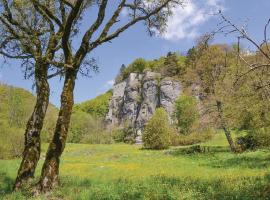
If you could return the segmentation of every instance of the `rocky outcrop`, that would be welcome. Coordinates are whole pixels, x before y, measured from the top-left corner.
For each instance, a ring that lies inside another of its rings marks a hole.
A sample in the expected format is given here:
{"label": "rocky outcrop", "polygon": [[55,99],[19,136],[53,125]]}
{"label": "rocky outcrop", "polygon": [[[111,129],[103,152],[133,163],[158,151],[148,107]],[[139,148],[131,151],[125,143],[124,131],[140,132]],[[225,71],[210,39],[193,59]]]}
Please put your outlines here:
{"label": "rocky outcrop", "polygon": [[146,123],[153,114],[156,108],[160,106],[164,108],[168,113],[172,123],[172,117],[174,110],[174,103],[177,98],[181,93],[181,85],[180,83],[169,78],[163,78],[162,80],[160,73],[148,72],[143,74],[131,73],[128,78],[124,81],[113,86],[113,95],[110,101],[109,108],[109,112],[106,118],[107,118],[108,123],[117,126],[122,126],[126,123],[129,123],[137,134],[140,135]]}
{"label": "rocky outcrop", "polygon": [[[172,116],[174,112],[174,103],[181,93],[182,89],[180,83],[179,83],[166,78],[162,80],[160,86],[160,106],[165,108],[165,109],[169,115],[170,116]],[[170,117],[171,122],[172,124],[172,120]]]}

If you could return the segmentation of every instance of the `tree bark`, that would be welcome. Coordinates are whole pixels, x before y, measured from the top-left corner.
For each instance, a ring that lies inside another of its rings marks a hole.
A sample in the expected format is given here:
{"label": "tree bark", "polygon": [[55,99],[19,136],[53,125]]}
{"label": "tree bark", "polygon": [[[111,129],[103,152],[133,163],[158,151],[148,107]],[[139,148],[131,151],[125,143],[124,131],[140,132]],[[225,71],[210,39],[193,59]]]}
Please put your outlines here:
{"label": "tree bark", "polygon": [[36,102],[34,109],[27,123],[25,134],[25,144],[23,153],[22,157],[23,157],[19,168],[13,189],[16,190],[20,189],[23,183],[28,181],[29,179],[34,177],[35,170],[40,157],[40,152],[41,146],[40,135],[43,125],[44,120],[49,102],[49,98],[50,90],[49,85],[47,79],[48,65],[41,62],[37,62],[35,68],[36,91],[37,95]]}
{"label": "tree bark", "polygon": [[73,94],[77,72],[71,68],[66,71],[66,75],[62,93],[61,96],[61,105],[54,134],[53,138],[51,142],[47,151],[46,158],[42,170],[41,177],[39,183],[39,191],[45,192],[50,190],[56,187],[59,183],[59,170],[60,158],[63,151],[65,147],[69,126],[72,109],[74,103],[74,99]]}
{"label": "tree bark", "polygon": [[223,115],[222,103],[220,101],[216,101],[216,103],[218,111],[218,115],[220,122],[221,128],[222,128],[224,132],[228,142],[230,146],[230,148],[232,152],[236,152],[236,148],[230,133],[229,129],[228,129],[225,121]]}

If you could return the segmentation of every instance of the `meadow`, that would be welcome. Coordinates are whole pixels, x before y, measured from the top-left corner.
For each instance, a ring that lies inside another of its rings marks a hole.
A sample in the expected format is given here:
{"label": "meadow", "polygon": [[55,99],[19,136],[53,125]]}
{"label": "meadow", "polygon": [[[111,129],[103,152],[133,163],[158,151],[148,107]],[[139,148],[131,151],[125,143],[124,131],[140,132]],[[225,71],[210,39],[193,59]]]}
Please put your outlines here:
{"label": "meadow", "polygon": [[[70,200],[83,199],[125,200],[142,199],[158,199],[162,200],[169,199],[241,199],[245,200],[262,199],[270,199],[270,151],[265,149],[246,152],[239,154],[233,154],[230,152],[225,139],[222,134],[218,134],[210,141],[200,145],[205,146],[209,149],[204,153],[189,153],[182,151],[184,147],[176,147],[161,151],[143,150],[139,145],[115,144],[107,145],[69,144],[68,143],[60,164],[61,187],[51,193],[41,196],[36,199],[66,199]],[[31,190],[26,188],[20,192],[15,193],[11,193],[12,185],[21,159],[14,159],[12,160],[0,160],[0,199],[30,199]],[[41,165],[44,160],[46,145],[43,145],[43,152],[36,175],[40,175]]]}

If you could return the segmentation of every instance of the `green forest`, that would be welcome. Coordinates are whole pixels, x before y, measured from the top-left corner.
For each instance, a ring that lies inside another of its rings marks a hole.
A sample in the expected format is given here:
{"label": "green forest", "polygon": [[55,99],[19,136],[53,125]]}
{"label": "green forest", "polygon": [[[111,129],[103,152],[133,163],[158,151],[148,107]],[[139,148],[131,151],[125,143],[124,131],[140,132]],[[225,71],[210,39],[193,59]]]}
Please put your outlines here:
{"label": "green forest", "polygon": [[[269,19],[262,30],[263,41],[259,42],[249,35],[245,26],[241,27],[234,23],[220,10],[214,15],[219,17],[218,29],[192,38],[193,42],[184,54],[181,47],[169,49],[166,54],[152,59],[142,56],[133,60],[128,64],[120,64],[112,85],[104,87],[106,91],[91,99],[77,103],[76,98],[77,92],[86,89],[76,85],[83,76],[86,80],[105,75],[94,57],[96,49],[109,49],[112,42],[125,32],[129,37],[131,27],[140,23],[151,37],[162,37],[170,27],[175,10],[196,8],[195,0],[190,2],[194,7],[190,7],[182,0],[125,1],[121,0],[113,3],[107,0],[48,1],[0,0],[0,60],[3,64],[3,73],[8,62],[17,66],[17,73],[33,85],[31,92],[23,87],[16,87],[0,79],[0,199],[54,199],[132,200],[143,199],[152,200],[183,199],[199,200],[220,199],[263,200],[270,199],[270,90],[269,78],[270,54],[268,33]],[[53,105],[52,95],[56,89],[59,94],[59,105]],[[220,37],[232,37],[234,42],[219,42]],[[92,14],[90,26],[88,20],[89,10]],[[212,6],[216,4],[207,1],[205,6]],[[61,84],[62,89],[57,89],[54,84]],[[91,84],[86,86],[88,90],[94,90]],[[50,80],[54,78],[60,80],[56,83]]]}

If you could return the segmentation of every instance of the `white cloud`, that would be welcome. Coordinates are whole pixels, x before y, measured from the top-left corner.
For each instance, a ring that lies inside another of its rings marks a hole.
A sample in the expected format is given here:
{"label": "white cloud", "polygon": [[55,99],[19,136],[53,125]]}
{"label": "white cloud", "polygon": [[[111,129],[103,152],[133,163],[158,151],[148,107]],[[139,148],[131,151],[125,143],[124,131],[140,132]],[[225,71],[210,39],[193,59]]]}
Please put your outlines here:
{"label": "white cloud", "polygon": [[102,89],[108,89],[112,87],[114,85],[115,81],[114,79],[107,81],[102,87]]}
{"label": "white cloud", "polygon": [[106,82],[106,86],[111,87],[114,85],[115,81],[113,78],[112,80],[110,80]]}
{"label": "white cloud", "polygon": [[108,81],[99,89],[98,94],[101,94],[112,88],[115,82],[115,80],[113,79]]}
{"label": "white cloud", "polygon": [[214,16],[213,14],[217,13],[219,9],[224,9],[224,0],[186,0],[185,4],[184,6],[180,6],[173,8],[173,15],[169,18],[168,22],[168,26],[166,32],[159,36],[167,40],[177,40],[189,38],[193,38],[199,35],[198,27],[202,25],[212,17]]}

